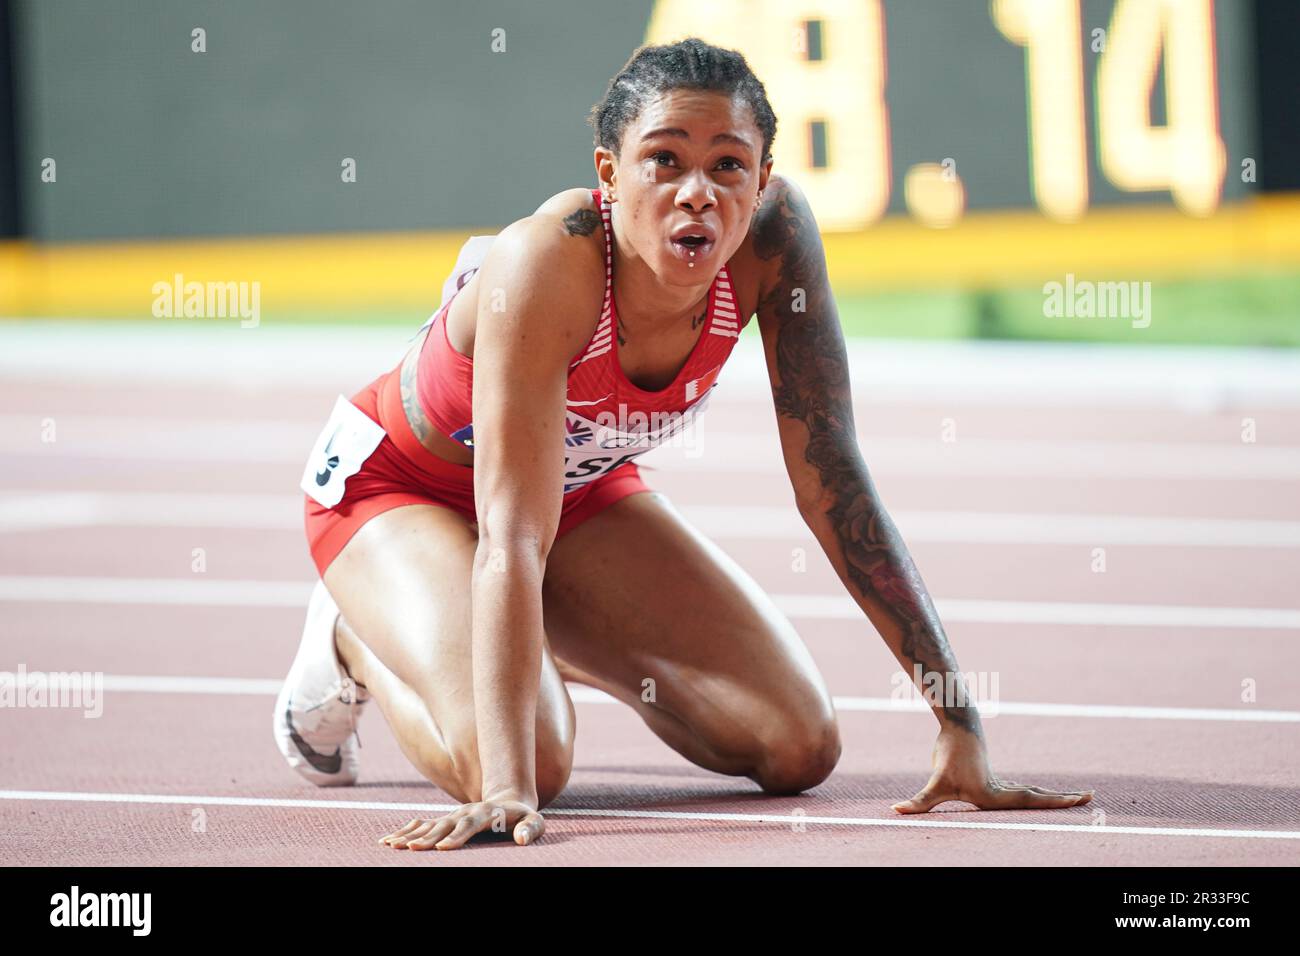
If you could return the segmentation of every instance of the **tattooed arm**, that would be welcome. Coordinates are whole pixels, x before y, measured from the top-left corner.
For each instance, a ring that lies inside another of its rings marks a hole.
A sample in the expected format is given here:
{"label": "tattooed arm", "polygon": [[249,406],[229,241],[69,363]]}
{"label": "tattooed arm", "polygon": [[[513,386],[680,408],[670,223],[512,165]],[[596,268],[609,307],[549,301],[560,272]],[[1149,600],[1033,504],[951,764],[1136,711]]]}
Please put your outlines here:
{"label": "tattooed arm", "polygon": [[[758,319],[767,358],[783,451],[800,511],[841,578],[910,676],[919,664],[923,673],[957,674],[957,664],[935,609],[906,547],[883,504],[863,460],[855,435],[847,356],[837,311],[830,289],[820,235],[801,193],[789,180],[772,177],[767,198],[754,223],[754,246],[757,256],[775,268],[759,304]],[[970,704],[946,704],[940,695],[935,710],[941,725],[954,725],[980,737],[979,713]]]}
{"label": "tattooed arm", "polygon": [[936,772],[924,791],[894,809],[920,813],[948,799],[962,799],[982,807],[1069,806],[1089,799],[1081,791],[1066,795],[1000,783],[988,767],[979,712],[965,697],[956,660],[920,575],[871,478],[856,440],[846,349],[828,278],[820,233],[800,189],[787,179],[772,175],[752,228],[755,255],[768,266],[758,312],[785,462],[800,512],[847,588],[909,675],[921,674],[922,686],[940,690],[926,695],[942,728],[934,757]]}

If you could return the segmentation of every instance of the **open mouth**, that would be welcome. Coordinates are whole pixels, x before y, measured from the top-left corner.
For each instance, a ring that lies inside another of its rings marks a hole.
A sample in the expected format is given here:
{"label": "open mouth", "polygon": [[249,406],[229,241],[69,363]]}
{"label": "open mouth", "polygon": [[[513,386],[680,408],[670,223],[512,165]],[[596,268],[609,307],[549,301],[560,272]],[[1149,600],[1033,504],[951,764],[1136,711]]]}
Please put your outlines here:
{"label": "open mouth", "polygon": [[683,260],[694,261],[707,257],[715,245],[714,241],[702,234],[687,234],[673,239],[669,242],[676,255]]}

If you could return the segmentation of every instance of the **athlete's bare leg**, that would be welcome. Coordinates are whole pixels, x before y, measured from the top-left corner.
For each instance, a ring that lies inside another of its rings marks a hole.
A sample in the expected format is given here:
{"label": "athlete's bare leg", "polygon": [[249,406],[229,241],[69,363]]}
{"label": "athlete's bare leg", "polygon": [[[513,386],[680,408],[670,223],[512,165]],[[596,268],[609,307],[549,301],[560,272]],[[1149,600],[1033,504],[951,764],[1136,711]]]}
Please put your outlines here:
{"label": "athlete's bare leg", "polygon": [[696,764],[721,773],[751,777],[770,793],[793,793],[815,786],[831,773],[840,756],[840,740],[832,700],[801,638],[755,582],[728,556],[689,525],[662,494],[651,492],[624,497],[557,540],[549,554],[544,582],[545,628],[557,662],[566,677],[596,686],[633,707],[665,742]]}
{"label": "athlete's bare leg", "polygon": [[[340,659],[353,678],[374,696],[408,759],[432,782],[462,803],[479,801],[481,789],[472,689],[470,587],[477,532],[459,513],[434,505],[408,505],[381,513],[363,524],[327,569],[323,581],[342,612],[335,636]],[[549,651],[544,650],[538,709],[536,764],[538,801],[543,807],[562,791],[571,772],[575,726],[573,705]]]}
{"label": "athlete's bare leg", "polygon": [[[547,638],[538,716],[538,793],[543,806],[562,791],[572,766],[575,715],[561,676],[599,688],[635,708],[655,733],[694,763],[719,773],[748,776],[770,793],[796,793],[824,781],[838,760],[841,745],[830,696],[798,634],[743,570],[684,521],[663,495],[651,493],[625,497],[556,541],[548,558],[544,589]],[[480,798],[470,660],[469,582],[477,534],[457,513],[435,506],[408,506],[380,514],[361,528],[327,570],[325,580],[343,615],[336,633],[340,657],[354,678],[376,697],[407,758],[433,782],[463,803]]]}

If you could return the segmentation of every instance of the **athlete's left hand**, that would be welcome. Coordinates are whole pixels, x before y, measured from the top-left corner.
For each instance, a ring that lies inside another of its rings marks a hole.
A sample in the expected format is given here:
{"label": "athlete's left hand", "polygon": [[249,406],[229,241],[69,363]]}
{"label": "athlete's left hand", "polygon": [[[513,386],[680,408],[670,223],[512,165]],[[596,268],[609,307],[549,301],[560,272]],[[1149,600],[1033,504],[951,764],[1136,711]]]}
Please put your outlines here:
{"label": "athlete's left hand", "polygon": [[511,833],[516,844],[526,846],[536,842],[546,828],[543,818],[532,801],[500,798],[465,804],[439,819],[416,819],[382,838],[379,842],[396,849],[425,850],[429,849],[448,850],[460,848],[475,835],[490,831]]}
{"label": "athlete's left hand", "polygon": [[980,737],[954,725],[946,725],[940,732],[932,754],[933,773],[925,787],[910,799],[893,805],[892,809],[903,814],[924,813],[944,802],[954,800],[966,802],[984,810],[1025,809],[1057,809],[1085,804],[1092,799],[1094,791],[1056,791],[999,780],[990,768],[984,743]]}

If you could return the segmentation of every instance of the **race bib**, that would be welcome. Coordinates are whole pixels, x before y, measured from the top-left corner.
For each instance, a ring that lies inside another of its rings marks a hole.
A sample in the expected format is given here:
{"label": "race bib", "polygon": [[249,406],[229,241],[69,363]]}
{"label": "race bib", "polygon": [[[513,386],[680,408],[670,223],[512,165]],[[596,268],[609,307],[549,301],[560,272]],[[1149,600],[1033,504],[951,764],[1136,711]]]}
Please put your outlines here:
{"label": "race bib", "polygon": [[357,473],[385,436],[383,428],[357,408],[343,396],[339,395],[331,416],[316,441],[305,467],[300,486],[307,495],[326,507],[334,507],[343,497],[347,478]]}
{"label": "race bib", "polygon": [[566,417],[564,493],[568,493],[597,479],[652,449],[664,446],[685,447],[689,456],[692,450],[698,451],[697,418],[708,403],[712,388],[682,412],[628,412],[625,405],[620,405],[617,412],[604,411],[593,420],[568,410]]}

